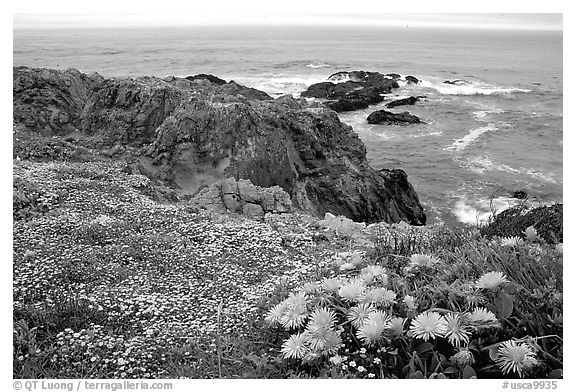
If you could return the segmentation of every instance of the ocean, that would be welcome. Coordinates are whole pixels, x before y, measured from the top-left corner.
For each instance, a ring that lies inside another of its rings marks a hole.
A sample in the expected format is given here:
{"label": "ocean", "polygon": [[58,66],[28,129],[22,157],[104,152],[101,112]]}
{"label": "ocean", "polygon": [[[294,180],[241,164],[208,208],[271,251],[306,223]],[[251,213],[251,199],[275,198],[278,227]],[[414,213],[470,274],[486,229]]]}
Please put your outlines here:
{"label": "ocean", "polygon": [[[105,76],[171,75],[180,76],[208,73],[265,91],[275,97],[286,94],[298,95],[311,84],[325,80],[337,71],[363,70],[414,76],[422,81],[419,85],[402,85],[381,103],[364,110],[340,114],[341,120],[352,126],[366,145],[369,163],[376,168],[400,168],[406,171],[425,209],[429,223],[470,224],[486,220],[493,209],[500,210],[519,202],[510,195],[516,191],[526,191],[530,205],[547,204],[563,201],[563,125],[562,32],[452,29],[275,26],[265,27],[178,27],[94,29],[14,29],[13,64],[64,69],[72,66],[86,73],[97,72]],[[413,106],[396,107],[391,111],[407,111],[420,117],[426,123],[406,126],[369,125],[365,119],[371,112],[382,108],[391,100],[413,95],[426,96]],[[442,82],[457,79],[466,81],[453,85]]]}

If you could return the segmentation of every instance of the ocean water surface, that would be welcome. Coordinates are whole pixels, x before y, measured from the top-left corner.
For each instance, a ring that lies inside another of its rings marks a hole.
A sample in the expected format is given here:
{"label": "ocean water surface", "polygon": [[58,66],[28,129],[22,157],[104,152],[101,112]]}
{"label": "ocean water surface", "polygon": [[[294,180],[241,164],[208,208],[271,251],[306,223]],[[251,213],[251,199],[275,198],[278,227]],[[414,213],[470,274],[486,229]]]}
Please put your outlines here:
{"label": "ocean water surface", "polygon": [[[365,70],[416,76],[422,82],[418,85],[403,84],[381,103],[364,110],[340,114],[341,120],[353,127],[367,147],[369,161],[374,168],[400,168],[406,171],[424,206],[430,223],[474,223],[487,217],[492,208],[502,209],[518,201],[509,196],[518,189],[528,193],[530,203],[550,203],[563,201],[563,128],[562,32],[394,28],[308,27],[245,27],[207,27],[96,29],[44,29],[14,30],[14,65],[56,68],[77,68],[84,72],[97,72],[105,76],[171,75],[184,76],[205,72],[263,90],[276,97],[285,94],[298,95],[311,84],[325,80],[333,73],[344,70]],[[419,116],[425,123],[406,126],[370,125],[365,120],[372,111],[383,108],[388,101],[412,95],[426,96],[413,106],[395,107],[392,112],[408,111]],[[454,85],[443,82],[457,79],[465,81]]]}

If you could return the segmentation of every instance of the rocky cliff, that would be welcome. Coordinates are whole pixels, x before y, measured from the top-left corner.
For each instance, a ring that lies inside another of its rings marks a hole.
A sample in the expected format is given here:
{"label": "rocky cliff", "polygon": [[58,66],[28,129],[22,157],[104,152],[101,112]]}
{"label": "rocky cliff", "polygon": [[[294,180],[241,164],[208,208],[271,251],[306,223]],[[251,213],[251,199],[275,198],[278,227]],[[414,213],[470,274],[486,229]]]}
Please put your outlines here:
{"label": "rocky cliff", "polygon": [[274,100],[263,92],[207,75],[185,78],[170,77],[163,79],[151,77],[105,79],[98,75],[86,75],[74,70],[61,71],[15,67],[13,104],[15,124],[29,131],[49,135],[66,135],[72,132],[99,139],[107,149],[118,152],[116,159],[126,159],[149,177],[158,178],[188,194],[195,194],[217,182],[228,178],[245,179],[260,187],[279,186],[288,194],[295,208],[320,216],[327,212],[348,217],[356,221],[373,222],[380,221],[393,222],[404,221],[417,225],[425,223],[425,216],[416,194],[403,171],[398,169],[377,171],[368,165],[365,147],[351,127],[340,122],[335,112],[321,105],[286,97]]}

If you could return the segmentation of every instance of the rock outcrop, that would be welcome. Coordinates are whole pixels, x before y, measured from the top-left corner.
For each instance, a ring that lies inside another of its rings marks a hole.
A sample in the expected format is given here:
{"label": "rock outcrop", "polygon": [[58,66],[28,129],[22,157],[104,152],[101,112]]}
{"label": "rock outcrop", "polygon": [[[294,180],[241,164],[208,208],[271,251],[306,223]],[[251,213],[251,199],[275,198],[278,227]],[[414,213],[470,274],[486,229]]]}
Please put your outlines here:
{"label": "rock outcrop", "polygon": [[[328,212],[362,222],[397,222],[402,220],[417,225],[424,224],[426,219],[416,194],[402,170],[375,170],[368,165],[365,146],[349,126],[340,122],[336,113],[320,104],[284,97],[275,101],[264,93],[232,82],[225,83],[205,77],[195,79],[142,77],[104,79],[97,75],[87,76],[75,70],[59,71],[15,67],[14,72],[14,122],[30,132],[40,132],[51,135],[63,135],[78,130],[100,142],[107,155],[117,159],[126,159],[138,166],[139,172],[179,189],[184,194],[193,195],[219,181],[234,178],[237,183],[242,179],[249,180],[253,185],[265,188],[277,186],[289,195],[293,207],[321,217]],[[367,73],[350,74],[350,79],[390,81],[383,76]],[[254,213],[258,208],[249,206],[250,212]]]}
{"label": "rock outcrop", "polygon": [[348,72],[342,71],[332,75],[327,79],[332,81],[317,83],[309,86],[307,90],[301,93],[301,97],[311,97],[324,99],[328,100],[327,106],[336,111],[345,111],[361,109],[383,101],[382,95],[391,91],[399,86],[395,79],[388,77],[377,72],[355,71]]}
{"label": "rock outcrop", "polygon": [[222,213],[227,212],[242,213],[254,217],[263,217],[267,213],[285,213],[293,211],[293,206],[290,197],[284,190],[277,186],[274,186],[266,188],[255,186],[248,180],[241,179],[237,181],[230,177],[229,179],[221,180],[198,192],[191,201],[192,204],[205,209]]}
{"label": "rock outcrop", "polygon": [[420,80],[413,76],[409,75],[404,78],[408,84],[419,84]]}
{"label": "rock outcrop", "polygon": [[368,116],[367,120],[369,124],[412,124],[421,122],[420,118],[407,112],[395,113],[383,110],[379,110],[372,113]]}

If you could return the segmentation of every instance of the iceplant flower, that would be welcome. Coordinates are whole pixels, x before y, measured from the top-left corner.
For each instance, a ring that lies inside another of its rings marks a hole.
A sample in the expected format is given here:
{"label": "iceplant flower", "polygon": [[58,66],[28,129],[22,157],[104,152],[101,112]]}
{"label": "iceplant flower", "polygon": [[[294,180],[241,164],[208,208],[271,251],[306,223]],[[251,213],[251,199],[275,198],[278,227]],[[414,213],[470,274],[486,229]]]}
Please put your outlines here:
{"label": "iceplant flower", "polygon": [[308,347],[306,345],[306,338],[305,334],[299,333],[290,336],[282,345],[281,351],[285,359],[286,358],[303,358],[305,354],[309,351]]}
{"label": "iceplant flower", "polygon": [[500,245],[503,247],[514,247],[523,245],[524,241],[519,237],[517,236],[514,236],[510,237],[504,237],[500,239]]}
{"label": "iceplant flower", "polygon": [[471,334],[469,330],[464,324],[462,319],[460,315],[456,313],[448,313],[448,314],[443,315],[446,327],[446,331],[444,337],[448,339],[449,343],[456,347],[468,345]]}
{"label": "iceplant flower", "polygon": [[369,346],[377,343],[381,339],[383,331],[390,327],[390,319],[385,313],[380,311],[377,311],[370,314],[368,318],[358,330],[355,336],[365,344]]}
{"label": "iceplant flower", "polygon": [[359,301],[363,297],[365,289],[365,284],[361,281],[356,280],[344,285],[338,290],[338,294],[345,300],[352,301]]}
{"label": "iceplant flower", "polygon": [[503,374],[507,374],[510,372],[514,372],[521,376],[523,371],[528,370],[537,362],[534,351],[532,349],[528,344],[524,343],[519,344],[512,340],[501,343],[498,349],[498,355],[496,362]]}
{"label": "iceplant flower", "polygon": [[423,340],[427,341],[433,338],[439,337],[443,337],[447,330],[446,323],[445,321],[439,313],[432,311],[428,311],[418,315],[412,322],[410,327],[410,331],[414,337],[423,339]]}
{"label": "iceplant flower", "polygon": [[348,320],[351,321],[352,325],[357,328],[361,327],[368,318],[370,314],[376,310],[373,306],[368,303],[363,303],[356,306],[350,308],[347,317]]}
{"label": "iceplant flower", "polygon": [[506,275],[501,272],[497,271],[491,271],[493,272],[488,272],[481,276],[476,282],[476,286],[481,289],[485,289],[494,290],[504,283],[507,282]]}
{"label": "iceplant flower", "polygon": [[414,297],[410,295],[406,295],[403,300],[406,306],[409,310],[416,310],[416,305]]}
{"label": "iceplant flower", "polygon": [[409,267],[412,268],[423,268],[425,267],[430,268],[437,264],[439,261],[439,259],[431,255],[423,254],[413,254],[410,258],[410,262]]}
{"label": "iceplant flower", "polygon": [[341,284],[340,280],[333,278],[326,278],[323,282],[323,288],[328,292],[334,292],[338,290]]}
{"label": "iceplant flower", "polygon": [[524,232],[526,240],[531,241],[536,241],[539,239],[538,236],[537,230],[533,227],[535,226],[530,226],[526,228]]}

